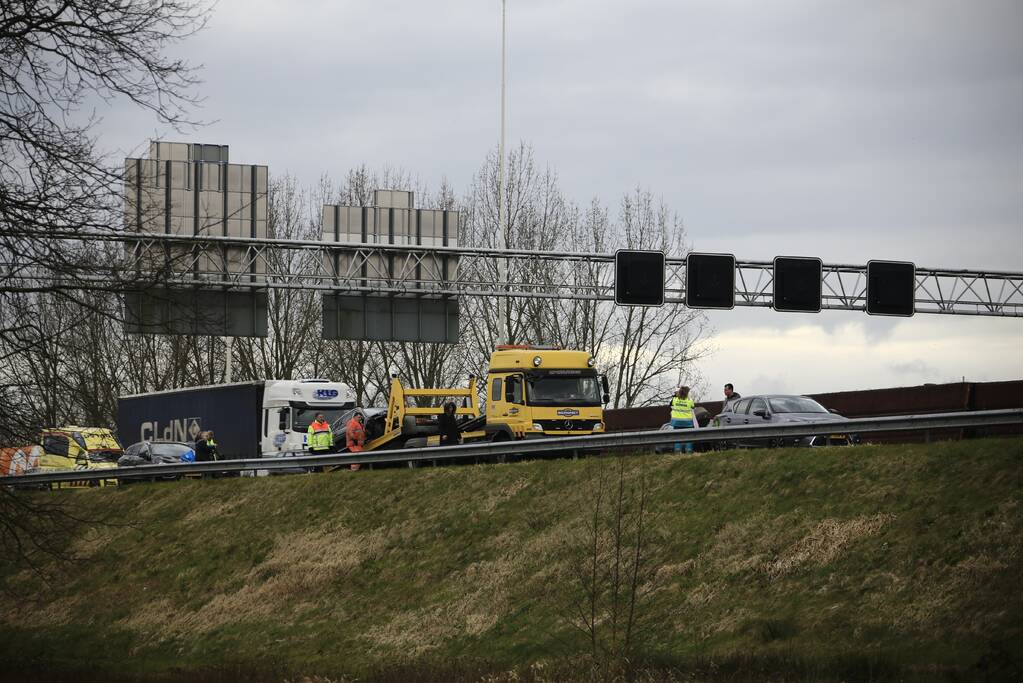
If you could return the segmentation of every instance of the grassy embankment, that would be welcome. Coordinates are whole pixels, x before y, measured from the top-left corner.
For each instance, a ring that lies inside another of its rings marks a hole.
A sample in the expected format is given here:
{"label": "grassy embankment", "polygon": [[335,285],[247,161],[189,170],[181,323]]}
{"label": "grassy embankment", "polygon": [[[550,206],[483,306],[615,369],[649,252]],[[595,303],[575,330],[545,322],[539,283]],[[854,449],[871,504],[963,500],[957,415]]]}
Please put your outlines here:
{"label": "grassy embankment", "polygon": [[[356,673],[404,662],[481,662],[499,672],[541,661],[553,667],[587,651],[587,639],[570,625],[571,597],[578,594],[575,568],[588,561],[585,527],[593,512],[597,472],[614,468],[610,459],[583,460],[168,483],[57,493],[84,517],[112,516],[117,525],[76,528],[68,545],[79,558],[60,581],[43,586],[33,573],[0,559],[7,594],[0,597],[0,670],[77,668],[138,673],[234,665],[308,674]],[[1023,657],[1023,439],[918,445],[632,457],[627,463],[627,483],[649,482],[648,551],[653,578],[643,581],[636,655],[664,669],[774,671],[783,677],[860,678],[865,675],[1008,674]]]}

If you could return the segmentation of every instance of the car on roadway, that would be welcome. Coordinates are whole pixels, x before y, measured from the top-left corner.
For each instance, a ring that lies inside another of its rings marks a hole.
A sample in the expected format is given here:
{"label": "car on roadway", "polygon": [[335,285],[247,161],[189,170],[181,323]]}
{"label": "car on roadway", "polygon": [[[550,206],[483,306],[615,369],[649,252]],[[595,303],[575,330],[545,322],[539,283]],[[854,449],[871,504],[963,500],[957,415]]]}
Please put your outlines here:
{"label": "car on roadway", "polygon": [[831,434],[762,439],[739,439],[729,444],[740,447],[813,447],[831,445],[851,445],[860,442],[860,437],[841,428],[849,419],[828,409],[810,397],[795,395],[772,394],[748,396],[730,403],[713,420],[714,426],[725,427],[742,426],[834,424],[836,429]]}
{"label": "car on roadway", "polygon": [[[165,441],[141,441],[128,446],[117,461],[117,466],[123,468],[146,465],[171,464],[180,464],[184,462],[194,462],[195,454],[193,445],[185,442]],[[144,480],[175,480],[180,479],[181,475],[168,475],[159,477],[147,476]],[[137,480],[134,476],[131,480]]]}
{"label": "car on roadway", "polygon": [[193,445],[184,442],[164,441],[142,441],[128,446],[121,457],[117,461],[118,467],[125,467],[155,464],[177,464],[194,461],[195,454]]}

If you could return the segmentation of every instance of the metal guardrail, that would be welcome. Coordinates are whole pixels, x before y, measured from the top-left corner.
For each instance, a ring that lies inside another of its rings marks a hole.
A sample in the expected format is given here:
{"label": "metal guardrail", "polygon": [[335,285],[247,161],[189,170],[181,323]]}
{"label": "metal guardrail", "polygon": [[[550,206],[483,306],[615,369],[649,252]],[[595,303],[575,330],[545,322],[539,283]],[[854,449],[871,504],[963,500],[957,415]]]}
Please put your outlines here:
{"label": "metal guardrail", "polygon": [[133,467],[34,473],[17,476],[0,477],[0,485],[31,485],[79,481],[119,479],[132,480],[181,475],[264,470],[286,470],[300,468],[415,462],[449,461],[476,458],[493,458],[508,454],[535,455],[647,448],[678,442],[707,443],[839,434],[862,434],[898,431],[919,431],[950,428],[985,427],[1023,424],[1023,409],[1011,409],[855,419],[837,422],[733,427],[610,433],[591,436],[547,438],[427,448],[415,448],[348,454],[310,455],[194,463],[148,465]]}

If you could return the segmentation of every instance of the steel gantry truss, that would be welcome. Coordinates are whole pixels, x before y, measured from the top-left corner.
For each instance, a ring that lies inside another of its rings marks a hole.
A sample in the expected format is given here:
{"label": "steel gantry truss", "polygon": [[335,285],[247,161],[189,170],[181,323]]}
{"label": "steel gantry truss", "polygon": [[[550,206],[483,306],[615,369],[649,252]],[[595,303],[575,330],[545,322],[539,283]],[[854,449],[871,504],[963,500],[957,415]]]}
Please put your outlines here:
{"label": "steel gantry truss", "polygon": [[[162,272],[161,283],[186,286],[211,286],[228,289],[297,289],[339,293],[410,294],[522,297],[614,301],[614,253],[601,254],[508,249],[429,246],[115,232],[51,234],[47,238],[124,243],[123,261],[110,268],[123,281]],[[915,304],[917,313],[1023,317],[1023,273],[917,267]],[[823,264],[822,308],[832,310],[865,311],[866,297],[866,265]],[[736,261],[735,306],[771,307],[773,297],[773,261]],[[665,303],[685,303],[685,256],[666,258]],[[501,286],[496,276],[501,260],[507,265],[507,283]],[[15,271],[14,263],[0,266],[6,274]]]}

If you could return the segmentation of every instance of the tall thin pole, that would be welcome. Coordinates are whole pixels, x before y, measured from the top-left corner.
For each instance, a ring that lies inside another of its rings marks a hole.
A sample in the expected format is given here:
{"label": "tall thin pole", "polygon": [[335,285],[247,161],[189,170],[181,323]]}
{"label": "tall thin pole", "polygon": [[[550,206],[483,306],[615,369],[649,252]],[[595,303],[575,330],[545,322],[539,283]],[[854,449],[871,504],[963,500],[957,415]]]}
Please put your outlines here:
{"label": "tall thin pole", "polygon": [[[499,204],[498,219],[499,246],[502,250],[508,248],[508,237],[506,225],[505,188],[504,162],[505,156],[505,109],[506,87],[505,57],[506,51],[506,0],[502,0],[501,72],[500,124],[499,163],[499,177],[498,200]],[[507,284],[507,263],[505,259],[498,258],[498,326],[497,343],[508,343],[506,323],[507,313],[507,298],[501,295]]]}
{"label": "tall thin pole", "polygon": [[225,383],[233,383],[233,336],[228,336],[225,340],[226,344],[225,357]]}

